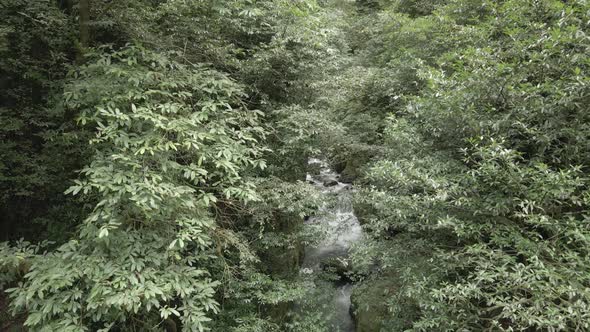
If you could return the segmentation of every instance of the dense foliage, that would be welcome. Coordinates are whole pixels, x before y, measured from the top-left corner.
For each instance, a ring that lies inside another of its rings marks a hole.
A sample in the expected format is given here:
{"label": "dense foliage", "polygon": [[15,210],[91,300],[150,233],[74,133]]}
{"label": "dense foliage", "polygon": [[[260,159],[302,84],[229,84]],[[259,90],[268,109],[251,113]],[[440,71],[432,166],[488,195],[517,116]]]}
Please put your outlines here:
{"label": "dense foliage", "polygon": [[369,245],[381,263],[383,274],[394,273],[400,291],[388,302],[392,315],[411,316],[415,310],[418,318],[401,327],[392,327],[427,331],[500,330],[588,330],[590,297],[587,292],[590,281],[584,271],[589,269],[588,243],[589,235],[587,176],[588,120],[585,107],[588,102],[588,4],[584,1],[445,1],[433,10],[417,1],[409,6],[402,0],[373,15],[375,23],[358,35],[371,37],[360,41],[368,53],[369,65],[378,67],[371,88],[361,97],[377,102],[376,120],[386,121],[377,152],[364,173],[364,188],[357,204],[364,213],[373,239]]}
{"label": "dense foliage", "polygon": [[321,286],[327,281],[299,274],[305,246],[315,245],[323,229],[304,227],[303,220],[331,202],[305,181],[310,157],[323,156],[341,175],[341,181],[355,183],[354,208],[366,236],[350,251],[353,311],[358,331],[590,331],[590,272],[589,114],[590,3],[584,0],[436,0],[244,0],[176,1],[6,0],[0,6],[0,240],[0,330],[22,327],[34,331],[329,331],[329,296]]}

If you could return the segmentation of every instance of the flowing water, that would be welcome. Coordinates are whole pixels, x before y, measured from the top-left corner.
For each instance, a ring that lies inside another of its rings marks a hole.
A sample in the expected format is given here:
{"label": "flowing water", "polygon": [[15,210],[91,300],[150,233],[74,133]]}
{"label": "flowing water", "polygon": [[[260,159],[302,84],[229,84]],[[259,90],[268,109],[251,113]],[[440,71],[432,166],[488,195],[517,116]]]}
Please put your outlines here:
{"label": "flowing water", "polygon": [[[339,258],[344,259],[348,254],[349,249],[353,243],[361,239],[363,235],[361,226],[353,211],[351,199],[352,185],[344,183],[338,181],[339,175],[333,171],[323,162],[317,159],[310,159],[309,164],[319,168],[320,172],[316,175],[308,175],[307,180],[318,188],[326,195],[334,195],[337,203],[322,208],[318,216],[310,218],[307,224],[321,224],[322,229],[326,230],[325,235],[317,246],[306,248],[302,271],[309,274],[319,272],[322,262],[332,258]],[[350,313],[352,284],[348,282],[338,282],[331,286],[334,292],[333,301],[335,316],[331,323],[334,331],[347,332],[355,332],[354,322]]]}

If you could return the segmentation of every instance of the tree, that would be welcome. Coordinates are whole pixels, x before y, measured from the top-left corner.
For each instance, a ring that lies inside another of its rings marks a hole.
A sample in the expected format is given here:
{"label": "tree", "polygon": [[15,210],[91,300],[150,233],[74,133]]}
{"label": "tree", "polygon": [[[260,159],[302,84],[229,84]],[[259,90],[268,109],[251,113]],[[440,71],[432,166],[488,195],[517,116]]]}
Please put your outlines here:
{"label": "tree", "polygon": [[67,192],[92,195],[97,204],[80,229],[79,238],[66,243],[56,251],[34,259],[24,283],[13,290],[15,310],[28,310],[27,326],[66,330],[121,325],[148,328],[157,326],[161,318],[178,316],[185,330],[203,330],[207,312],[218,310],[213,297],[217,283],[211,279],[207,270],[210,259],[211,234],[216,226],[207,208],[218,199],[236,198],[247,201],[256,198],[251,185],[243,181],[240,174],[244,168],[259,166],[257,140],[265,133],[257,125],[258,112],[241,109],[240,99],[244,96],[238,85],[220,73],[201,67],[181,65],[165,55],[154,53],[137,46],[130,46],[120,51],[106,51],[92,56],[92,61],[81,67],[64,95],[69,108],[80,110],[80,123],[96,125],[96,137],[92,140],[96,153],[90,165],[82,170],[83,177]]}

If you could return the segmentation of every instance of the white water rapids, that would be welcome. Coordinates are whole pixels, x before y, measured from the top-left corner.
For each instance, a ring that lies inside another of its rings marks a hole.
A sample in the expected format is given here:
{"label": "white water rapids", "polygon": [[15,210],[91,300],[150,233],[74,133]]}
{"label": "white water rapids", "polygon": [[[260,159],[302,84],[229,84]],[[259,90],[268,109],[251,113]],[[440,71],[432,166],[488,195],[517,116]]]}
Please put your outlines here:
{"label": "white water rapids", "polygon": [[[325,206],[319,211],[318,216],[312,217],[306,222],[310,224],[321,223],[322,228],[326,230],[325,235],[317,246],[306,248],[302,269],[302,273],[311,274],[321,270],[321,263],[331,258],[344,258],[348,255],[348,251],[352,244],[363,237],[361,226],[353,211],[351,200],[352,185],[344,183],[338,181],[339,175],[333,171],[323,162],[317,159],[310,159],[309,164],[320,168],[319,175],[307,175],[307,181],[312,183],[326,195],[335,195],[337,203],[333,206]],[[354,322],[350,313],[352,284],[348,282],[340,282],[335,284],[333,301],[335,316],[330,324],[334,331],[347,332],[355,332]]]}

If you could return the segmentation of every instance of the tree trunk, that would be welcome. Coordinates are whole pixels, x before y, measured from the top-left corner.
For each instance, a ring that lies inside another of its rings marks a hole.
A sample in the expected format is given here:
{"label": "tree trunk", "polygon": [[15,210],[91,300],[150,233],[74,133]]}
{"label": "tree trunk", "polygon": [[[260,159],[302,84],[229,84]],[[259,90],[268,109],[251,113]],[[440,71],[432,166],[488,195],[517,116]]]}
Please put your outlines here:
{"label": "tree trunk", "polygon": [[78,8],[79,14],[79,41],[77,59],[77,63],[82,63],[85,48],[88,47],[90,40],[90,32],[89,28],[90,16],[90,0],[79,0],[79,4]]}

